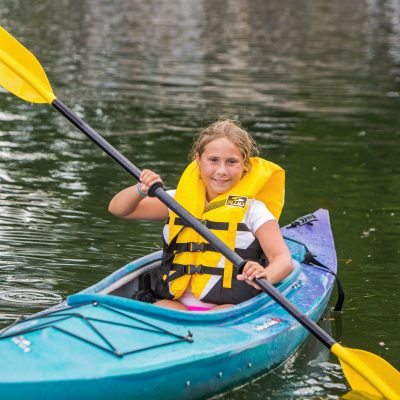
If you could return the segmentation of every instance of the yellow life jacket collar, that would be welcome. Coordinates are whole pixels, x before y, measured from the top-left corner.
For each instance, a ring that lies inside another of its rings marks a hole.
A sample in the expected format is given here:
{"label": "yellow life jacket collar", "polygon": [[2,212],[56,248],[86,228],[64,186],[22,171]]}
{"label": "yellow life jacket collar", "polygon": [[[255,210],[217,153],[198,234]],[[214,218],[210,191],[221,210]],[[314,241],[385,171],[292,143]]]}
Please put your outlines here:
{"label": "yellow life jacket collar", "polygon": [[251,168],[234,187],[227,192],[220,195],[215,198],[205,207],[206,201],[206,191],[205,184],[201,177],[200,171],[196,161],[191,162],[183,173],[179,182],[175,199],[197,218],[201,218],[204,213],[218,206],[225,205],[240,207],[244,207],[248,199],[254,199],[262,201],[278,221],[284,204],[284,197],[285,175],[284,170],[276,164],[258,157],[251,157],[250,162]]}

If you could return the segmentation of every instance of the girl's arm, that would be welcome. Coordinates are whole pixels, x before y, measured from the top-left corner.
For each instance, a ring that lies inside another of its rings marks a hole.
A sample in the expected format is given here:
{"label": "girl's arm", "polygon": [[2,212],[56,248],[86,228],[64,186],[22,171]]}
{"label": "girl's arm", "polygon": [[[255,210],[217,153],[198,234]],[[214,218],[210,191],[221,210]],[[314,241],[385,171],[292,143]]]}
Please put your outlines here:
{"label": "girl's arm", "polygon": [[155,198],[145,197],[147,194],[150,186],[156,182],[162,182],[160,176],[149,170],[142,170],[140,177],[140,183],[134,186],[129,187],[117,193],[111,201],[108,208],[109,212],[116,216],[127,219],[160,220],[168,219],[168,209],[159,199]]}
{"label": "girl's arm", "polygon": [[257,230],[255,234],[260,243],[263,250],[268,259],[269,264],[266,268],[262,267],[259,263],[251,261],[247,262],[243,270],[242,274],[237,277],[240,280],[244,280],[256,288],[261,289],[253,282],[255,278],[266,278],[272,285],[279,282],[292,272],[293,268],[292,259],[289,250],[284,241],[280,231],[278,223],[273,220],[271,220],[261,225]]}

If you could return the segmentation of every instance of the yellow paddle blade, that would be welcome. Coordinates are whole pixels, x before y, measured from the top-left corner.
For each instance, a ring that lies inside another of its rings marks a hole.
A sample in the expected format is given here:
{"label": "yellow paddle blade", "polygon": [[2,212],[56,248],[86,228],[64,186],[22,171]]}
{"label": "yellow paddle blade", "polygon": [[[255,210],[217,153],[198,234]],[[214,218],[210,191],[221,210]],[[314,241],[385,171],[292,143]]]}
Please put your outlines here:
{"label": "yellow paddle blade", "polygon": [[353,391],[353,390],[340,397],[340,400],[382,400],[382,396],[375,396],[365,392],[361,392]]}
{"label": "yellow paddle blade", "polygon": [[389,363],[377,355],[362,350],[346,348],[341,346],[336,342],[330,349],[339,359],[345,376],[353,390],[382,398],[393,400],[400,400],[400,373]]}
{"label": "yellow paddle blade", "polygon": [[51,103],[56,98],[53,92],[47,77],[42,67],[34,55],[3,28],[0,25],[0,85],[15,95],[26,101],[36,103]]}

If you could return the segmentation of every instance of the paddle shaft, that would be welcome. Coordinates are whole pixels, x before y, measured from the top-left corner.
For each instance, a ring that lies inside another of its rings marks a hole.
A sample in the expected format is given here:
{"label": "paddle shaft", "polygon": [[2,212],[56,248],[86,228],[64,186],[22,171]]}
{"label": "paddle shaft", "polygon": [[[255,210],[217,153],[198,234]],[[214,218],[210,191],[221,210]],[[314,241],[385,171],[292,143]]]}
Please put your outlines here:
{"label": "paddle shaft", "polygon": [[95,131],[71,110],[57,98],[51,103],[51,105],[87,136],[115,161],[133,176],[136,180],[140,181],[140,175],[141,171],[102,137],[102,136]]}
{"label": "paddle shaft", "polygon": [[[185,209],[170,196],[166,192],[162,186],[156,186],[152,192],[152,195],[157,198],[170,209],[178,215],[183,221],[197,232],[213,246],[217,250],[230,261],[239,269],[244,266],[246,261],[237,254],[218,238],[203,224]],[[86,135],[107,154],[137,180],[140,181],[140,170],[110,144],[99,134],[95,131],[57,98],[52,102],[52,106],[56,109],[74,125]],[[302,313],[290,302],[272,285],[266,279],[257,279],[256,282],[263,290],[295,318],[299,322],[304,326],[326,346],[329,348],[336,342],[323,330],[313,321]]]}

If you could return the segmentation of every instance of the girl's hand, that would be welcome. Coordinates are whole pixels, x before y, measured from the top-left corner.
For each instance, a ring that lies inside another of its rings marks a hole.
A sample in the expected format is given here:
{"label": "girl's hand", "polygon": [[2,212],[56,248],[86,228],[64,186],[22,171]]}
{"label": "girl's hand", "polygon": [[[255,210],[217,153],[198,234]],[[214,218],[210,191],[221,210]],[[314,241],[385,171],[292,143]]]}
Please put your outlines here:
{"label": "girl's hand", "polygon": [[155,183],[158,182],[162,183],[162,181],[159,175],[158,175],[152,171],[147,169],[145,169],[141,171],[140,178],[140,183],[138,184],[141,191],[142,192],[146,195],[148,195],[148,191],[151,186]]}
{"label": "girl's hand", "polygon": [[253,281],[256,279],[262,278],[267,279],[266,268],[254,261],[248,261],[245,265],[243,269],[242,274],[237,275],[237,279],[240,280],[245,281],[245,282],[259,290],[261,290],[261,288]]}

